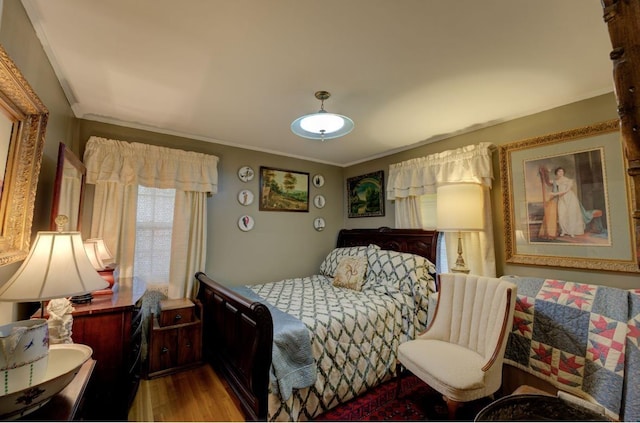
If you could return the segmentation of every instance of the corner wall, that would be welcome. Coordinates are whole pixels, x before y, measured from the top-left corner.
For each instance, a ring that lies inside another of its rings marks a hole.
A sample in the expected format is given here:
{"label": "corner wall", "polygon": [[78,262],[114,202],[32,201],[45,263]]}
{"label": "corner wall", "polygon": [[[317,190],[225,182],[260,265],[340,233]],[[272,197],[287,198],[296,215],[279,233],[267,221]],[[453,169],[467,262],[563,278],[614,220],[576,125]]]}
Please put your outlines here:
{"label": "corner wall", "polygon": [[[83,153],[87,141],[91,135],[117,140],[143,143],[210,154],[218,157],[219,191],[208,199],[208,217],[207,260],[205,272],[213,279],[226,285],[255,284],[317,273],[321,261],[335,245],[338,232],[342,227],[342,193],[343,169],[339,167],[223,145],[92,121],[80,120],[78,135]],[[259,211],[259,172],[260,166],[304,172],[308,172],[310,177],[319,173],[325,177],[324,187],[316,188],[310,183],[309,192],[310,196],[309,212],[287,212]],[[244,214],[252,216],[255,221],[254,229],[247,232],[240,231],[237,220]],[[255,198],[253,204],[245,207],[238,202],[238,193],[243,189],[251,189]],[[256,175],[251,182],[242,182],[236,174],[243,165],[251,166]],[[315,195],[320,193],[325,196],[326,206],[320,210],[313,206],[312,200]],[[313,219],[322,216],[326,222],[326,230],[319,232],[313,228]],[[86,209],[82,226],[89,225],[90,211]],[[85,208],[90,207],[92,195],[87,195]]]}
{"label": "corner wall", "polygon": [[[390,164],[482,142],[489,142],[499,146],[530,138],[581,127],[617,118],[615,94],[611,93],[556,108],[543,112],[477,130],[378,159],[345,168],[345,179],[351,177],[383,169],[387,179]],[[640,287],[640,273],[636,274],[613,272],[591,271],[568,268],[556,268],[545,266],[529,266],[506,263],[505,258],[504,227],[501,183],[498,152],[495,151],[492,156],[494,180],[491,193],[497,270],[497,275],[513,275],[552,278],[578,282],[606,285],[627,289]],[[387,226],[394,227],[394,204],[390,201],[385,202],[385,216],[377,218],[348,218],[345,198],[343,218],[345,228],[355,228],[379,226]]]}

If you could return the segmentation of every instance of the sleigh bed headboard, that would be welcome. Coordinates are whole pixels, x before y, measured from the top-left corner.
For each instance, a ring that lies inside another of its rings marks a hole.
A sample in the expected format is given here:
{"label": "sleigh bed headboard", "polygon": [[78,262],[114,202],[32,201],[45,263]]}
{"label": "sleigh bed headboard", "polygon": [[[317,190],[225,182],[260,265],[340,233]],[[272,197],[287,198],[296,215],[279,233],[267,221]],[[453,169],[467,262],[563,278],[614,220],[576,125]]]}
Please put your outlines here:
{"label": "sleigh bed headboard", "polygon": [[375,244],[384,249],[416,254],[424,257],[436,264],[437,240],[438,235],[437,231],[416,229],[394,229],[387,227],[381,227],[376,229],[343,229],[338,233],[337,247],[345,247]]}
{"label": "sleigh bed headboard", "polygon": [[[200,271],[194,276],[201,282],[198,297],[203,304],[204,328],[203,336],[204,356],[219,371],[235,394],[248,420],[266,420],[268,408],[268,389],[273,337],[273,321],[267,306],[258,302],[252,302],[234,291],[214,281]],[[336,247],[344,247],[376,244],[382,248],[421,255],[435,263],[437,247],[437,232],[412,229],[394,229],[384,227],[376,229],[360,229],[340,230]]]}

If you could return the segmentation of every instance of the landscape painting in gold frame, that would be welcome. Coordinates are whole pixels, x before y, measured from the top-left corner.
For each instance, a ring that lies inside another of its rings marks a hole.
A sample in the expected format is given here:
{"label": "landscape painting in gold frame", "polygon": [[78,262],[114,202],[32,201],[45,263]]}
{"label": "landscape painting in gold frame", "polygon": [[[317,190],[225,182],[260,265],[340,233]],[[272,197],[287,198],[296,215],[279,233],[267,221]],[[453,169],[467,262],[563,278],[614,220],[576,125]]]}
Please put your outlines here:
{"label": "landscape painting in gold frame", "polygon": [[630,180],[625,172],[626,166],[617,119],[589,126],[524,140],[500,146],[499,150],[505,232],[505,258],[508,263],[626,272],[638,272],[630,208],[631,194]]}
{"label": "landscape painting in gold frame", "polygon": [[260,172],[259,211],[265,211],[309,212],[309,173],[261,166]]}

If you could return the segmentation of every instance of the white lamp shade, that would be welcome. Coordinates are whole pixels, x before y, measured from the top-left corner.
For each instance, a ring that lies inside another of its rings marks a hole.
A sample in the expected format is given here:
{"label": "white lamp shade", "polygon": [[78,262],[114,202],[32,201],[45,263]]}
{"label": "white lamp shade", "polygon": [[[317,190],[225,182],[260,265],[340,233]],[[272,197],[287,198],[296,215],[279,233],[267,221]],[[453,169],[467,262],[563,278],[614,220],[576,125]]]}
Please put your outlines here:
{"label": "white lamp shade", "polygon": [[116,263],[113,255],[108,248],[106,244],[102,238],[92,238],[85,240],[85,249],[88,243],[93,243],[97,255],[102,263],[103,268],[109,267]]}
{"label": "white lamp shade", "polygon": [[80,295],[105,288],[109,285],[96,271],[86,254],[80,232],[39,232],[29,254],[16,273],[0,289],[0,301],[40,301],[55,298]]}
{"label": "white lamp shade", "polygon": [[437,190],[436,200],[437,230],[446,232],[449,231],[453,232],[466,231],[479,231],[483,229],[483,189],[481,185],[470,183],[464,183],[462,184],[451,184],[439,186]]}
{"label": "white lamp shade", "polygon": [[95,270],[104,270],[106,266],[104,264],[99,256],[97,244],[98,243],[86,241],[84,243],[84,248],[88,258]]}

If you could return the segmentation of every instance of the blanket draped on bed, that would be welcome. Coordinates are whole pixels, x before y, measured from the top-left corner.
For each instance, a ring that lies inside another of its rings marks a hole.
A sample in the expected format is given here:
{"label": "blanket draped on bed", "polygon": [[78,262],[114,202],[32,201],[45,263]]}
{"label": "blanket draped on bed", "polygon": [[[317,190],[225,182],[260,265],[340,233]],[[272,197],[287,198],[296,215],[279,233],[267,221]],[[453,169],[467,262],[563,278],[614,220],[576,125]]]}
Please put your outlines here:
{"label": "blanket draped on bed", "polygon": [[640,338],[640,303],[638,293],[610,287],[555,280],[519,277],[504,277],[518,285],[518,290],[513,329],[508,341],[504,362],[526,371],[551,383],[558,388],[602,405],[610,418],[636,421],[640,416],[640,396],[635,392],[640,372],[640,359],[638,345]]}
{"label": "blanket draped on bed", "polygon": [[273,334],[272,367],[270,375],[272,390],[278,390],[285,400],[291,396],[293,389],[304,388],[313,385],[316,379],[316,367],[312,352],[309,331],[302,321],[278,309],[245,286],[232,288],[237,292],[249,300],[261,302],[269,308],[273,322]]}

